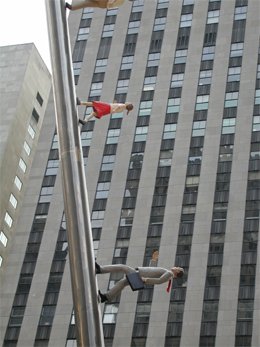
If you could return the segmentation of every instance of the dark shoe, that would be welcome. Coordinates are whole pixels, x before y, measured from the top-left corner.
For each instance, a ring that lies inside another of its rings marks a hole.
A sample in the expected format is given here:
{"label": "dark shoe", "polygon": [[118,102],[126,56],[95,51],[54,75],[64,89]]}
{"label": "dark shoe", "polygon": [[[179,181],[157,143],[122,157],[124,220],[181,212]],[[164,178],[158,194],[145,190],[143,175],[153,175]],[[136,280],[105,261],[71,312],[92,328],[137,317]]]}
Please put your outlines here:
{"label": "dark shoe", "polygon": [[79,123],[83,125],[85,125],[87,122],[83,120],[79,119]]}
{"label": "dark shoe", "polygon": [[96,274],[100,274],[101,272],[100,266],[96,261],[95,264],[95,268]]}
{"label": "dark shoe", "polygon": [[76,99],[76,103],[78,106],[81,105],[81,102],[79,98],[77,97]]}
{"label": "dark shoe", "polygon": [[66,1],[65,7],[66,5],[66,9],[67,7],[70,11],[72,8],[72,6],[68,3]]}
{"label": "dark shoe", "polygon": [[101,301],[101,303],[103,303],[107,301],[108,301],[108,299],[106,295],[101,293],[99,289],[98,293],[100,297]]}

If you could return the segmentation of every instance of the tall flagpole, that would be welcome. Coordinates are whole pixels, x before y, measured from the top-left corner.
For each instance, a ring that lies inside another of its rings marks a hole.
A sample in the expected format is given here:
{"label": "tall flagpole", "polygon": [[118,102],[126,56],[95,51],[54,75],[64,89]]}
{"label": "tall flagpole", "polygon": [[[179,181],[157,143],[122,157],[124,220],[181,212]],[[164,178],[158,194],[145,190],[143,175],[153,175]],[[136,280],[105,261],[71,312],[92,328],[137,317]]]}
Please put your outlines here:
{"label": "tall flagpole", "polygon": [[76,99],[72,69],[72,61],[68,27],[64,0],[45,0],[47,17],[52,67],[52,72],[57,130],[59,142],[59,151],[62,174],[62,181],[69,251],[69,255],[72,289],[75,317],[77,341],[79,347],[104,347],[104,343],[100,312],[97,299],[97,284],[95,276],[94,256],[86,185],[77,111],[75,101]]}

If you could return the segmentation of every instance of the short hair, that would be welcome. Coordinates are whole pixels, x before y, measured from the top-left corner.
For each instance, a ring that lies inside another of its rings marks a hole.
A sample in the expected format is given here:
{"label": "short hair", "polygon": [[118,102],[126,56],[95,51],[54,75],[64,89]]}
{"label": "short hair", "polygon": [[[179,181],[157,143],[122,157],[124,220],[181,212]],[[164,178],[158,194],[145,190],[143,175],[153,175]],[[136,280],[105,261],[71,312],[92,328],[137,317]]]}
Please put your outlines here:
{"label": "short hair", "polygon": [[134,106],[133,108],[133,104],[130,103],[126,105],[126,109],[129,111],[133,110]]}
{"label": "short hair", "polygon": [[179,269],[179,271],[176,276],[178,278],[179,278],[183,277],[184,271],[183,269]]}

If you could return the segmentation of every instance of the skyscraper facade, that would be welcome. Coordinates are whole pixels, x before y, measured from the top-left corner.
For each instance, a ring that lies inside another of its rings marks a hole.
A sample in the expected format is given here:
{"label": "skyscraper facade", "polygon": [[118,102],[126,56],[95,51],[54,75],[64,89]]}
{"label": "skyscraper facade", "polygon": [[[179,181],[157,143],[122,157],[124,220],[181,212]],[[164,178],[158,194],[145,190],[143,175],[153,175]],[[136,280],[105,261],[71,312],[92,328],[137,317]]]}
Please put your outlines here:
{"label": "skyscraper facade", "polygon": [[1,178],[0,235],[0,274],[4,271],[12,241],[15,236],[19,223],[19,213],[23,202],[23,198],[27,185],[29,174],[36,148],[42,123],[46,109],[51,87],[51,76],[46,66],[33,43],[28,44],[5,46],[0,48],[1,112],[0,135],[0,174]]}
{"label": "skyscraper facade", "polygon": [[[122,113],[91,120],[81,128],[81,136],[91,216],[93,245],[99,264],[123,263],[135,267],[149,264],[154,248],[159,250],[158,266],[169,268],[174,265],[184,267],[185,277],[174,281],[171,291],[167,294],[166,285],[148,286],[136,293],[127,288],[114,300],[101,305],[105,345],[111,347],[259,347],[260,315],[259,220],[260,77],[259,22],[260,4],[258,0],[135,0],[111,10],[89,9],[70,13],[69,23],[76,91],[80,100],[127,101],[134,103],[134,110],[127,115]],[[25,204],[20,213],[27,218],[19,226],[10,257],[12,262],[6,269],[7,282],[3,285],[1,331],[5,346],[76,346],[75,326],[68,259],[66,230],[59,163],[57,136],[55,129],[53,100],[50,98],[39,141],[38,150],[30,175],[30,186],[25,193]],[[121,274],[97,275],[99,287],[103,293],[121,278]],[[91,113],[90,108],[79,107],[79,118]]]}

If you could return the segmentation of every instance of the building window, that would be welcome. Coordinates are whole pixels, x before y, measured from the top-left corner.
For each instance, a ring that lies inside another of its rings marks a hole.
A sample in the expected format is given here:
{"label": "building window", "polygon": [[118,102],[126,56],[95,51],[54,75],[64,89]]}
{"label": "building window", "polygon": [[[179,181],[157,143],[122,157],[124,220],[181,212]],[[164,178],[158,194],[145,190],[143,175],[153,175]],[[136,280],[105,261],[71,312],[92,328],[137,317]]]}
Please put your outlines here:
{"label": "building window", "polygon": [[141,101],[139,109],[139,113],[138,116],[150,116],[152,108],[152,101]]}
{"label": "building window", "polygon": [[135,142],[146,141],[146,139],[148,131],[148,126],[143,126],[145,127],[136,127],[135,136],[134,140]]}
{"label": "building window", "polygon": [[178,113],[180,109],[180,105],[181,99],[179,98],[170,98],[172,99],[168,99],[167,111],[167,115],[169,113]]}
{"label": "building window", "polygon": [[176,50],[175,55],[174,64],[181,64],[186,63],[187,55],[187,49],[183,49],[185,50]]}
{"label": "building window", "polygon": [[224,146],[220,146],[219,158],[219,162],[230,161],[232,161],[233,151],[233,145],[222,145]]}
{"label": "building window", "polygon": [[191,27],[192,23],[192,15],[191,13],[189,14],[185,14],[181,15],[180,23],[180,27]]}
{"label": "building window", "polygon": [[255,78],[260,79],[260,64],[258,64],[257,67],[257,77]]}
{"label": "building window", "polygon": [[256,89],[255,94],[255,105],[260,105],[260,89]]}
{"label": "building window", "polygon": [[166,21],[166,17],[158,17],[160,18],[155,18],[154,26],[153,31],[157,31],[164,30],[165,28]]}
{"label": "building window", "polygon": [[15,210],[17,206],[17,200],[13,194],[11,194],[9,200],[10,202],[14,208]]}
{"label": "building window", "polygon": [[215,46],[206,46],[208,47],[203,47],[202,57],[202,61],[211,60],[215,59],[214,58],[215,52]]}
{"label": "building window", "polygon": [[25,163],[21,157],[19,161],[19,166],[24,173],[26,172],[26,169],[27,167]]}
{"label": "building window", "polygon": [[95,70],[94,73],[102,73],[106,71],[107,63],[108,60],[106,59],[97,59],[96,62]]}
{"label": "building window", "polygon": [[113,36],[115,24],[106,24],[108,25],[104,25],[102,36],[102,38],[107,37],[111,37]]}
{"label": "building window", "polygon": [[2,230],[0,233],[0,241],[3,245],[5,248],[7,245],[8,239]]}
{"label": "building window", "polygon": [[81,60],[80,62],[76,61],[78,62],[73,62],[73,72],[74,76],[79,76],[80,74],[82,64]]}
{"label": "building window", "polygon": [[2,266],[3,260],[2,256],[0,254],[0,268]]}
{"label": "building window", "polygon": [[217,22],[219,22],[219,16],[220,12],[219,10],[215,10],[213,11],[209,11],[208,13],[207,20],[207,24],[219,23]]}
{"label": "building window", "polygon": [[242,20],[246,19],[247,15],[247,6],[242,6],[240,7],[236,7],[235,9],[235,13],[234,20]]}
{"label": "building window", "polygon": [[39,92],[37,92],[36,99],[40,105],[41,107],[43,103],[43,98],[41,96]]}
{"label": "building window", "polygon": [[101,168],[101,171],[112,171],[114,166],[115,159],[115,155],[106,155],[108,156],[103,156]]}
{"label": "building window", "polygon": [[15,176],[14,183],[15,184],[19,191],[21,191],[22,186],[22,182],[21,181],[18,177],[19,176]]}
{"label": "building window", "polygon": [[152,76],[150,77],[145,77],[144,82],[143,91],[147,91],[154,90],[155,88],[156,80],[156,76]]}
{"label": "building window", "polygon": [[254,116],[253,119],[253,127],[252,131],[254,132],[256,131],[260,131],[260,116]]}
{"label": "building window", "polygon": [[26,141],[24,141],[24,146],[23,144],[24,149],[28,156],[29,156],[31,152],[31,148],[30,147]]}
{"label": "building window", "polygon": [[10,213],[6,212],[5,215],[4,219],[6,224],[11,228],[12,226],[13,220],[9,214]]}
{"label": "building window", "polygon": [[225,100],[225,102],[224,107],[226,108],[233,107],[237,107],[238,103],[238,97],[239,93],[237,92],[229,92],[231,93],[226,93]]}
{"label": "building window", "polygon": [[231,46],[230,57],[239,57],[243,55],[243,44],[244,46],[243,42],[239,42],[241,43],[233,43]]}
{"label": "building window", "polygon": [[59,164],[59,160],[49,160],[47,164],[47,168],[45,174],[46,176],[51,175],[57,175]]}
{"label": "building window", "polygon": [[172,75],[171,84],[171,88],[182,87],[184,78],[184,73],[180,73],[178,74],[174,74]]}
{"label": "building window", "polygon": [[204,70],[200,71],[199,81],[199,85],[206,85],[211,84],[212,74],[212,70]]}
{"label": "building window", "polygon": [[99,210],[101,211],[93,211],[92,213],[91,220],[91,224],[92,228],[102,228],[105,212],[104,210]]}
{"label": "building window", "polygon": [[199,136],[203,136],[205,135],[206,121],[195,121],[194,123],[193,121],[192,136],[194,137]]}
{"label": "building window", "polygon": [[83,28],[79,28],[78,36],[77,37],[77,41],[86,40],[88,39],[90,28],[88,27],[81,27]]}
{"label": "building window", "polygon": [[127,57],[123,57],[122,60],[121,66],[120,68],[121,70],[125,70],[132,69],[134,58],[134,56],[125,56]]}
{"label": "building window", "polygon": [[209,95],[198,95],[196,101],[196,105],[195,109],[198,110],[207,110],[208,108],[209,99]]}
{"label": "building window", "polygon": [[100,96],[102,91],[103,83],[104,82],[99,82],[95,83],[92,83],[91,86],[90,93],[90,97],[96,96]]}
{"label": "building window", "polygon": [[31,125],[29,123],[28,128],[28,132],[30,135],[33,140],[35,136],[35,132]]}
{"label": "building window", "polygon": [[159,167],[171,166],[172,160],[172,158],[173,150],[167,150],[165,151],[161,151],[160,154],[159,163]]}
{"label": "building window", "polygon": [[105,306],[103,318],[103,323],[106,324],[111,324],[116,323],[116,319],[118,311],[118,304],[106,304]]}
{"label": "building window", "polygon": [[93,132],[91,131],[84,131],[82,132],[81,133],[81,142],[82,146],[90,146],[92,138],[92,136]]}
{"label": "building window", "polygon": [[106,143],[107,144],[117,144],[119,139],[120,133],[120,129],[112,129],[108,130],[108,131]]}
{"label": "building window", "polygon": [[138,33],[140,25],[140,21],[132,21],[130,22],[129,22],[127,34],[134,34]]}
{"label": "building window", "polygon": [[104,199],[108,197],[109,190],[110,188],[110,182],[101,182],[99,183],[98,183],[96,191],[96,199]]}
{"label": "building window", "polygon": [[176,134],[177,124],[175,123],[171,123],[173,124],[166,124],[164,125],[163,138],[164,140],[169,139],[174,139]]}
{"label": "building window", "polygon": [[159,66],[160,57],[160,53],[150,53],[148,56],[148,58],[147,67],[158,66]]}
{"label": "building window", "polygon": [[228,82],[240,81],[240,79],[241,67],[233,67],[228,69]]}
{"label": "building window", "polygon": [[223,119],[222,126],[222,134],[231,134],[235,133],[235,129],[236,119],[234,118],[225,118],[227,119]]}
{"label": "building window", "polygon": [[123,93],[127,93],[128,92],[129,80],[130,79],[121,79],[123,80],[118,80],[117,85],[116,93],[119,94]]}

